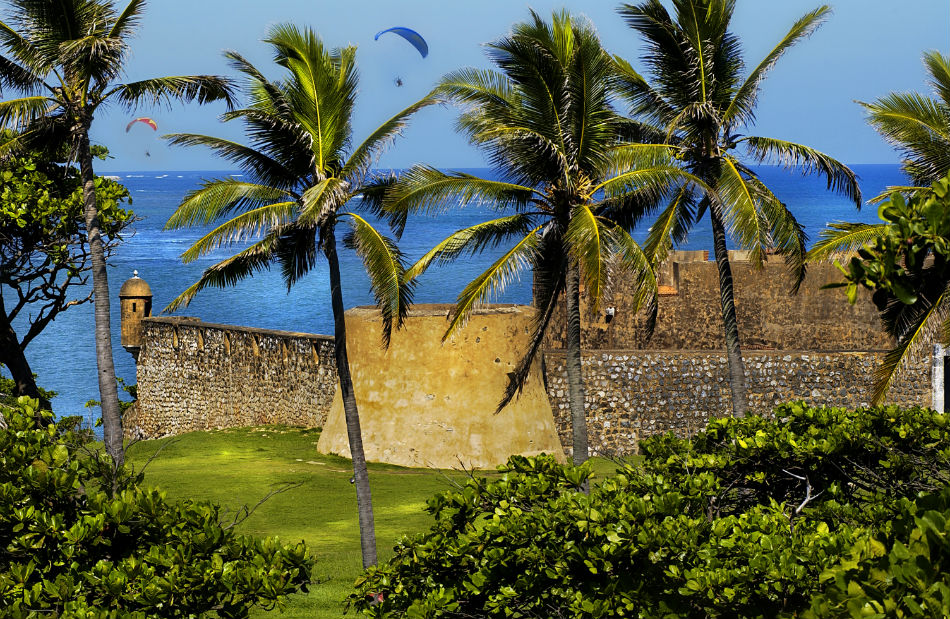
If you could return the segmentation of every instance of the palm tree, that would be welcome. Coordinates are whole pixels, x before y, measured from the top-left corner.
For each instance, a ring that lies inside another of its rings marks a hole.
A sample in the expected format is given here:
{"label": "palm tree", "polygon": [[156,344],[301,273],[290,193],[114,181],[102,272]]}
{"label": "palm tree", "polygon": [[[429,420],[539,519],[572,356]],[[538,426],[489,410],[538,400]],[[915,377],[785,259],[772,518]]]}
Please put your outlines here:
{"label": "palm tree", "polygon": [[610,98],[614,82],[612,60],[604,51],[591,25],[564,12],[555,13],[549,24],[532,11],[530,21],[516,25],[509,35],[488,45],[488,56],[499,70],[462,69],[444,77],[434,92],[464,108],[456,125],[490,160],[497,175],[493,180],[419,165],[406,172],[385,196],[385,208],[399,228],[410,212],[442,210],[450,205],[485,202],[506,215],[455,232],[426,253],[405,275],[410,282],[435,262],[443,262],[513,242],[491,266],[461,291],[445,339],[463,324],[473,308],[501,292],[509,280],[527,267],[533,270],[537,316],[530,346],[510,378],[498,411],[520,392],[559,300],[566,302],[567,330],[566,357],[573,436],[573,461],[578,464],[589,458],[581,360],[580,319],[580,280],[595,311],[613,268],[622,267],[634,278],[638,304],[655,305],[656,280],[645,256],[628,232],[647,201],[656,200],[672,184],[685,182],[691,177],[667,160],[668,148],[662,145],[622,145],[620,139],[630,125],[611,108]]}
{"label": "palm tree", "polygon": [[929,189],[931,185],[950,173],[950,59],[935,51],[924,53],[923,61],[930,76],[929,83],[936,97],[930,97],[917,93],[891,93],[871,103],[858,102],[868,111],[868,122],[893,146],[903,155],[902,169],[914,185],[907,187],[890,187],[871,202],[880,202],[895,193],[906,193],[922,189]]}
{"label": "palm tree", "polygon": [[[924,53],[923,61],[930,76],[929,83],[935,96],[931,97],[917,93],[891,93],[870,103],[858,102],[868,111],[868,122],[893,146],[903,155],[902,169],[913,185],[889,187],[870,202],[879,203],[893,198],[898,194],[929,194],[932,185],[950,174],[950,59],[935,51]],[[871,401],[876,405],[882,402],[900,370],[938,328],[943,320],[942,298],[928,289],[923,292],[920,302],[902,312],[891,311],[882,313],[886,328],[897,340],[895,347],[889,351],[876,371]],[[877,239],[885,237],[893,226],[889,221],[874,224],[838,222],[830,224],[808,255],[808,261],[848,260],[866,245],[873,245]]]}
{"label": "palm tree", "polygon": [[[749,249],[751,262],[760,267],[769,251],[784,255],[797,289],[804,277],[805,233],[790,211],[745,162],[778,163],[787,168],[824,175],[830,188],[861,204],[860,191],[853,173],[844,165],[825,154],[804,145],[771,138],[740,135],[754,122],[754,110],[760,87],[767,74],[790,47],[813,32],[830,12],[823,6],[804,15],[752,71],[743,78],[744,67],[739,40],[729,29],[736,0],[673,0],[672,16],[659,0],[647,0],[638,4],[624,4],[619,11],[629,26],[643,36],[647,48],[643,58],[652,82],[640,75],[626,60],[615,58],[621,75],[621,93],[631,105],[631,114],[676,150],[684,167],[703,180],[715,193],[699,194],[695,185],[684,187],[660,214],[650,232],[644,249],[655,263],[663,260],[672,244],[684,241],[691,229],[708,211],[712,225],[715,257],[719,273],[721,310],[729,367],[734,415],[742,415],[747,409],[746,385],[733,292],[733,279],[727,251],[727,237],[738,247]],[[737,157],[736,148],[743,146],[747,158]]]}
{"label": "palm tree", "polygon": [[21,132],[20,138],[7,144],[24,148],[65,144],[79,164],[83,186],[84,213],[91,260],[95,314],[95,334],[99,388],[106,449],[118,467],[124,460],[120,411],[111,344],[109,288],[95,192],[93,157],[89,133],[95,115],[100,108],[112,103],[130,111],[142,104],[169,104],[172,100],[205,102],[222,99],[231,104],[230,83],[223,78],[212,76],[169,76],[124,83],[119,82],[130,50],[129,42],[141,20],[145,5],[144,0],[133,0],[119,13],[109,0],[8,0],[9,21],[0,23],[0,42],[6,54],[0,57],[0,85],[23,96],[0,102],[0,125]]}
{"label": "palm tree", "polygon": [[225,53],[233,67],[246,77],[249,106],[223,114],[223,121],[242,120],[250,145],[204,135],[176,134],[168,137],[173,145],[207,147],[240,168],[250,180],[226,178],[209,181],[187,195],[169,220],[166,229],[223,221],[182,254],[187,263],[217,248],[259,236],[250,246],[205,270],[199,280],[176,298],[165,311],[187,305],[199,291],[209,286],[227,287],[277,263],[289,288],[314,267],[321,251],[328,261],[335,332],[335,357],[354,471],[364,567],[377,563],[371,496],[354,391],[347,356],[344,310],[335,226],[345,220],[351,227],[343,242],[362,258],[383,315],[383,342],[388,344],[392,326],[401,324],[410,303],[410,287],[402,285],[404,262],[396,246],[349,206],[362,204],[356,198],[374,190],[370,167],[382,150],[406,125],[411,114],[436,100],[427,97],[402,111],[377,128],[357,147],[351,150],[352,116],[358,81],[354,46],[330,52],[312,30],[282,24],[271,29],[265,42],[272,46],[276,63],[285,70],[285,77],[273,82],[235,51]]}
{"label": "palm tree", "polygon": [[[903,155],[902,170],[912,182],[911,186],[892,186],[871,200],[871,204],[883,202],[897,194],[908,194],[930,190],[931,185],[950,173],[950,59],[935,51],[924,53],[924,63],[930,76],[930,84],[936,97],[929,97],[916,92],[906,93],[891,93],[870,103],[859,102],[868,112],[867,120],[883,137]],[[849,258],[865,245],[872,242],[886,232],[888,223],[875,224],[838,222],[830,225],[822,234],[822,238],[808,254],[808,261],[842,260]]]}

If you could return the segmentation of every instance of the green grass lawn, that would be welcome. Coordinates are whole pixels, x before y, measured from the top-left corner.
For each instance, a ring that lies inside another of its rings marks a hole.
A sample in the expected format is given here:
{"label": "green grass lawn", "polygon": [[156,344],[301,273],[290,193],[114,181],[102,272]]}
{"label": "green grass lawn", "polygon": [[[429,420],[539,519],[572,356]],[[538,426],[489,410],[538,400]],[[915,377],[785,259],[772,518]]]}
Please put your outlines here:
{"label": "green grass lawn", "polygon": [[[160,487],[171,497],[210,500],[223,506],[231,517],[244,507],[252,507],[269,493],[288,483],[301,484],[266,500],[238,527],[239,532],[257,536],[277,536],[286,541],[305,541],[316,559],[315,580],[309,594],[292,596],[284,614],[256,612],[252,617],[277,616],[298,619],[338,619],[344,615],[342,603],[362,569],[354,485],[349,482],[352,472],[350,460],[316,453],[318,430],[272,426],[191,433],[175,438],[136,443],[128,450],[129,461],[139,469],[158,452],[145,471],[145,485]],[[450,480],[464,478],[464,472],[405,468],[379,464],[369,464],[379,556],[381,563],[391,557],[393,544],[402,536],[426,530],[432,519],[424,510],[427,498],[452,486]],[[595,460],[594,467],[599,476],[614,469],[611,461]]]}

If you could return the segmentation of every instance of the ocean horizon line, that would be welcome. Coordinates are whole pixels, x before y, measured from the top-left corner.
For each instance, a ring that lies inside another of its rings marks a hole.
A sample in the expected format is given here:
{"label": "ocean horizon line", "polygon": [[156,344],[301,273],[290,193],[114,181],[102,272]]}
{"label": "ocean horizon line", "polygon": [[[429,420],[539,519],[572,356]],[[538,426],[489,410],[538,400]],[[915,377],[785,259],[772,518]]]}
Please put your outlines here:
{"label": "ocean horizon line", "polygon": [[[171,174],[189,174],[204,173],[227,174],[234,176],[246,175],[242,170],[220,168],[194,169],[151,168],[144,169],[95,170],[98,176],[114,176],[134,174],[164,173]],[[876,162],[868,163],[858,163],[847,162],[845,166],[852,167],[858,166],[865,167],[874,166],[879,167],[901,167],[901,162],[887,163]],[[488,166],[437,166],[441,170],[493,170]],[[780,164],[752,164],[751,167],[756,168],[782,169],[787,167]],[[409,169],[409,167],[382,167],[373,169],[377,171],[396,171]]]}

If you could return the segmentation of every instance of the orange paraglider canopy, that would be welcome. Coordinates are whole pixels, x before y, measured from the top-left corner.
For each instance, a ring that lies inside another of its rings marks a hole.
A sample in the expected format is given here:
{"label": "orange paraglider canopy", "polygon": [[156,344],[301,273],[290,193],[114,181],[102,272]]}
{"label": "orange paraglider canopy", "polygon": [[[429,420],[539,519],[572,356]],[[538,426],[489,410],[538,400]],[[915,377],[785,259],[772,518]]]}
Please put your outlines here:
{"label": "orange paraglider canopy", "polygon": [[153,119],[146,117],[139,117],[129,122],[126,128],[127,134],[131,128],[135,123],[140,122],[150,126],[153,130],[157,131],[157,123]]}

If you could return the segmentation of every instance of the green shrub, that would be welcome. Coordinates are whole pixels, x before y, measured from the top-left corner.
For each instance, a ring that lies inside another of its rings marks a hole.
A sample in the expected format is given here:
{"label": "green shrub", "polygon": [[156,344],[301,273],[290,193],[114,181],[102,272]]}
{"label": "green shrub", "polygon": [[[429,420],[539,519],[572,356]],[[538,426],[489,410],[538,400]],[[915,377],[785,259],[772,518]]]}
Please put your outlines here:
{"label": "green shrub", "polygon": [[280,607],[286,595],[306,589],[313,564],[303,543],[288,546],[275,539],[259,540],[234,534],[234,528],[222,523],[217,505],[190,501],[169,503],[162,492],[140,487],[141,476],[126,476],[112,493],[112,483],[99,483],[108,459],[98,458],[88,445],[88,434],[75,432],[75,419],[35,427],[35,401],[20,397],[17,409],[1,409],[10,429],[0,432],[0,616],[14,619],[48,617],[100,619],[191,618],[210,616],[233,618],[246,617],[251,606]]}
{"label": "green shrub", "polygon": [[826,571],[822,576],[825,592],[815,597],[808,612],[804,616],[809,619],[847,619],[901,618],[944,619],[950,616],[950,488],[914,501],[902,500],[900,513],[891,527],[885,528],[876,535],[862,537],[839,564]]}
{"label": "green shrub", "polygon": [[752,416],[717,420],[691,441],[669,435],[647,439],[641,445],[646,460],[641,467],[624,465],[587,495],[578,491],[590,475],[586,467],[559,466],[551,457],[512,458],[496,480],[473,477],[461,488],[439,495],[428,503],[436,522],[428,533],[400,542],[390,563],[367,571],[350,601],[359,610],[374,617],[639,617],[644,618],[799,617],[822,587],[821,576],[836,568],[856,543],[889,530],[892,519],[907,508],[904,499],[945,485],[950,453],[950,433],[943,415],[922,409],[901,410],[893,407],[854,411],[810,407],[796,403],[777,408],[775,420]]}

